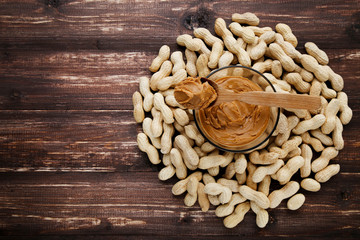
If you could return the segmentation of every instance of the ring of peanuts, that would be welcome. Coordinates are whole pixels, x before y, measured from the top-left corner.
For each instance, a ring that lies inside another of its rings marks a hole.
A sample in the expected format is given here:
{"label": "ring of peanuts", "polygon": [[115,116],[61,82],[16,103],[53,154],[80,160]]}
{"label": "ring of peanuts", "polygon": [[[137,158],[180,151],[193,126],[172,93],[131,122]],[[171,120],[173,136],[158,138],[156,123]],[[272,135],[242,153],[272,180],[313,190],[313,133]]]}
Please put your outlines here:
{"label": "ring of peanuts", "polygon": [[[256,214],[256,225],[261,228],[265,227],[269,220],[268,209],[277,207],[283,200],[288,199],[287,206],[289,210],[297,210],[305,203],[305,195],[297,192],[301,189],[313,192],[319,191],[322,184],[340,171],[340,165],[329,163],[345,145],[342,136],[343,126],[349,123],[352,117],[352,111],[348,105],[347,95],[342,91],[344,84],[342,77],[334,72],[328,65],[329,59],[325,52],[319,49],[315,43],[309,42],[305,44],[306,54],[302,54],[296,49],[298,42],[290,27],[283,23],[277,24],[274,32],[270,27],[259,27],[259,19],[252,13],[236,14],[232,15],[232,23],[227,27],[224,19],[218,18],[215,22],[215,31],[220,37],[212,35],[210,31],[204,28],[194,29],[194,37],[188,34],[181,35],[177,39],[178,44],[185,47],[184,55],[180,50],[170,54],[170,48],[165,45],[160,48],[159,54],[153,61],[149,69],[154,73],[151,78],[140,77],[140,92],[136,91],[133,96],[135,122],[142,123],[143,133],[139,133],[137,139],[140,150],[146,153],[152,164],[163,164],[164,168],[159,172],[159,179],[165,181],[175,176],[180,180],[171,188],[174,195],[186,193],[184,201],[186,206],[193,206],[197,201],[202,211],[207,212],[212,204],[216,206],[215,215],[224,218],[223,222],[226,228],[232,228],[239,224],[250,209]],[[239,63],[252,67],[265,74],[277,91],[321,96],[323,106],[317,111],[311,111],[295,109],[282,109],[279,124],[269,141],[262,148],[246,154],[226,152],[221,152],[204,139],[195,126],[193,112],[181,106],[174,97],[174,85],[188,76],[207,76],[213,69]],[[283,187],[270,192],[271,181],[277,181]],[[303,180],[298,182],[291,178],[298,172]],[[317,159],[312,155],[319,153]]]}

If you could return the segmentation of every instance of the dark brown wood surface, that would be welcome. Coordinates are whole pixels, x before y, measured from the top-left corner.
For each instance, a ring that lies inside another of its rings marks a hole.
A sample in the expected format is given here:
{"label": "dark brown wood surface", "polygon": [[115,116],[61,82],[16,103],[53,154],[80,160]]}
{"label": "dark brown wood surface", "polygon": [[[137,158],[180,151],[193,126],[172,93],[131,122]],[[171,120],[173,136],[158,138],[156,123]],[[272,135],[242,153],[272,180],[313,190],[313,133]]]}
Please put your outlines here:
{"label": "dark brown wood surface", "polygon": [[[360,2],[355,0],[317,1],[221,1],[95,0],[0,0],[0,235],[22,240],[35,235],[37,239],[116,239],[120,238],[133,239],[208,239],[212,238],[279,239],[288,237],[314,239],[355,239],[360,237],[360,116]],[[168,44],[172,51],[180,49],[175,40],[180,33],[191,33],[194,26],[208,27],[212,32],[215,19],[222,16],[229,23],[232,12],[255,12],[261,20],[260,25],[273,27],[281,21],[290,25],[299,41],[299,50],[304,52],[304,42],[313,41],[329,55],[331,67],[344,78],[350,106],[355,114],[351,122],[344,127],[345,147],[333,162],[341,164],[341,172],[321,187],[321,191],[316,193],[305,192],[306,202],[300,210],[292,212],[286,209],[285,203],[270,211],[270,222],[265,229],[256,228],[254,213],[249,213],[238,227],[229,230],[224,227],[221,219],[215,217],[213,208],[207,213],[201,212],[198,206],[184,207],[183,196],[178,197],[171,194],[171,188],[176,179],[162,182],[156,178],[160,167],[151,165],[144,154],[137,149],[136,134],[142,128],[133,121],[131,95],[137,89],[139,76],[150,76],[148,68],[161,45]]]}

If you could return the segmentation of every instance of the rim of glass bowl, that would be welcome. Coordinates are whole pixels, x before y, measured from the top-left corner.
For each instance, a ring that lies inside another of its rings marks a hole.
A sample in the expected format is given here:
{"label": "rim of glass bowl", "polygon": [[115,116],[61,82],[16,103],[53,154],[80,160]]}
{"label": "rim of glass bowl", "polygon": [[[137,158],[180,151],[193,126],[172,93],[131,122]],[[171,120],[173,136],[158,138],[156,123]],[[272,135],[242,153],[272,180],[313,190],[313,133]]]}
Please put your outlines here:
{"label": "rim of glass bowl", "polygon": [[[248,152],[257,148],[263,144],[271,137],[277,126],[279,120],[280,112],[280,108],[278,107],[277,115],[275,123],[273,128],[266,138],[261,142],[253,147],[242,150],[237,150],[227,149],[216,144],[211,141],[202,131],[196,119],[195,114],[196,110],[193,110],[195,124],[199,131],[206,140],[219,149],[223,151],[231,152],[240,153]],[[206,78],[208,78],[217,72],[223,70],[223,69],[239,67],[247,69],[255,72],[262,76],[268,83],[270,85],[274,92],[276,92],[276,90],[270,81],[260,72],[252,68],[240,65],[230,65],[213,70]]]}

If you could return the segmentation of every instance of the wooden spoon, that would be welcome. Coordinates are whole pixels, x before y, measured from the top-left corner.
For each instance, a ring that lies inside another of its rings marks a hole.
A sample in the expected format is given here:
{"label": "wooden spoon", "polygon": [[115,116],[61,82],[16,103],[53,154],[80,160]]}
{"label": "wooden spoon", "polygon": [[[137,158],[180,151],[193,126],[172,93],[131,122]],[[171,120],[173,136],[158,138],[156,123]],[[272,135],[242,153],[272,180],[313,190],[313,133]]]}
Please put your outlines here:
{"label": "wooden spoon", "polygon": [[236,100],[250,104],[270,106],[277,107],[299,109],[315,110],[321,108],[321,99],[319,96],[305,95],[286,93],[272,92],[258,91],[254,91],[239,93],[235,93],[226,89],[220,88],[215,81],[205,78],[201,78],[201,81],[206,81],[214,88],[217,93],[217,99],[210,105],[213,106],[218,105],[224,102],[230,102]]}

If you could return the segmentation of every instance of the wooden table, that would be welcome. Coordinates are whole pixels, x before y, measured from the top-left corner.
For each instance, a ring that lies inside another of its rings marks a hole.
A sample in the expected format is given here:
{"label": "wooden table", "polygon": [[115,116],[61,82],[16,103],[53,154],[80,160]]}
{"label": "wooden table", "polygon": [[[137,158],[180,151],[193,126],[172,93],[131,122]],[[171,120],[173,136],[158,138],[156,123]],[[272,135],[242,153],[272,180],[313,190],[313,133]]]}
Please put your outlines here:
{"label": "wooden table", "polygon": [[[339,239],[358,238],[360,234],[360,157],[359,153],[360,65],[360,2],[356,0],[322,1],[164,1],[144,0],[135,1],[67,0],[28,0],[24,1],[2,0],[0,4],[0,221],[0,235],[16,235],[15,239],[24,239],[37,234],[36,239],[94,239],[148,239],[178,239],[243,238],[248,239],[293,237],[310,239],[335,238]],[[168,44],[172,51],[182,49],[176,45],[176,36],[185,33],[192,33],[192,27],[208,27],[213,33],[213,25],[216,18],[221,17],[230,22],[232,12],[255,12],[261,20],[260,25],[274,28],[277,23],[284,22],[291,26],[299,41],[299,51],[304,52],[304,42],[313,41],[329,55],[331,67],[344,78],[350,106],[355,113],[351,123],[344,127],[345,147],[332,162],[341,164],[341,173],[322,186],[321,192],[307,193],[305,205],[299,211],[288,211],[284,203],[270,211],[270,222],[264,230],[256,227],[254,213],[249,213],[238,227],[229,230],[224,227],[221,219],[214,217],[214,207],[207,213],[201,212],[197,204],[193,207],[184,207],[183,196],[176,197],[171,194],[171,188],[176,179],[161,183],[157,177],[160,167],[151,165],[145,154],[139,151],[136,142],[136,134],[142,129],[133,119],[131,96],[138,87],[139,76],[150,76],[148,68],[161,45]]]}

